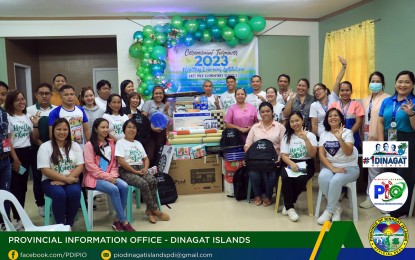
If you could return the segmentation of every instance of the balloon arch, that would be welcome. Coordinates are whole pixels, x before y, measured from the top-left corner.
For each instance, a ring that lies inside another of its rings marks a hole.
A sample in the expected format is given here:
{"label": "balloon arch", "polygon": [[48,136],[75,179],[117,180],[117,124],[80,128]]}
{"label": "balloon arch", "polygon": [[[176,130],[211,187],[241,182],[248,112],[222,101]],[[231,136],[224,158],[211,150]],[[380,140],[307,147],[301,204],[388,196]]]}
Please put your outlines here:
{"label": "balloon arch", "polygon": [[213,15],[207,15],[204,20],[200,18],[189,20],[184,20],[179,16],[173,16],[170,21],[166,16],[158,16],[153,19],[152,25],[147,25],[143,27],[142,31],[136,31],[133,36],[134,42],[129,49],[130,56],[137,61],[137,69],[136,74],[140,83],[136,91],[146,99],[151,98],[151,94],[155,85],[160,85],[167,87],[173,83],[167,79],[165,75],[167,48],[172,48],[180,44],[187,46],[192,46],[197,40],[204,43],[213,42],[226,42],[230,47],[234,47],[239,44],[248,44],[254,38],[254,32],[262,31],[266,25],[265,19],[261,16],[255,16],[250,18],[244,15],[237,16],[233,15],[226,17],[217,17]]}

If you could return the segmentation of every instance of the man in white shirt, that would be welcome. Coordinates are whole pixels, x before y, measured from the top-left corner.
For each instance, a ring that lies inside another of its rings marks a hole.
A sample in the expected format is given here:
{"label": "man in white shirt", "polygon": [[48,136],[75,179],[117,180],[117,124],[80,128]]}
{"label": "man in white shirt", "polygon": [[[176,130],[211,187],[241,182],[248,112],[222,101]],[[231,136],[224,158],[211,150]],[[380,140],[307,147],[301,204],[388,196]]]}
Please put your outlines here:
{"label": "man in white shirt", "polygon": [[69,85],[63,85],[59,91],[62,102],[62,105],[57,107],[50,112],[49,117],[49,136],[52,137],[52,126],[54,122],[57,118],[66,118],[69,122],[72,140],[76,142],[83,148],[83,146],[90,137],[90,131],[87,117],[82,107],[76,106],[74,100],[75,102],[75,91],[73,87]]}
{"label": "man in white shirt", "polygon": [[236,78],[232,75],[226,77],[226,83],[228,90],[222,94],[220,98],[222,108],[226,111],[224,112],[226,112],[228,108],[232,105],[236,103],[235,95],[236,83]]}
{"label": "man in white shirt", "polygon": [[266,95],[265,91],[262,90],[262,80],[260,76],[258,75],[254,75],[251,79],[251,86],[253,90],[253,93],[247,95],[246,100],[246,102],[251,104],[254,105],[257,110],[258,110],[259,106],[262,102],[266,101]]}
{"label": "man in white shirt", "polygon": [[[218,96],[212,94],[213,90],[213,85],[211,81],[209,80],[205,80],[203,83],[203,90],[205,93],[202,97],[206,97],[207,98],[208,108],[209,112],[211,110],[219,110],[221,109],[221,105]],[[201,102],[201,97],[195,97],[195,102],[197,103]]]}
{"label": "man in white shirt", "polygon": [[111,84],[109,81],[105,80],[100,80],[96,85],[97,92],[97,96],[95,99],[96,104],[103,110],[106,111],[107,104],[107,100],[109,96],[111,93]]}
{"label": "man in white shirt", "polygon": [[[52,86],[47,83],[41,83],[36,87],[35,94],[37,104],[27,107],[27,113],[30,117],[35,116],[40,116],[39,123],[38,122],[39,137],[32,146],[31,149],[33,149],[37,152],[41,144],[49,140],[49,129],[48,125],[49,115],[52,110],[57,107],[50,103],[52,95]],[[41,184],[42,175],[41,171],[37,169],[37,159],[35,155],[31,161],[30,165],[32,170],[33,178],[33,190],[35,201],[37,205],[39,210],[39,214],[44,218],[44,207],[45,203],[43,190]]]}
{"label": "man in white shirt", "polygon": [[282,74],[278,76],[277,86],[278,84],[279,89],[277,97],[277,102],[284,105],[288,102],[289,98],[289,92],[288,94],[290,81],[290,76],[286,74]]}

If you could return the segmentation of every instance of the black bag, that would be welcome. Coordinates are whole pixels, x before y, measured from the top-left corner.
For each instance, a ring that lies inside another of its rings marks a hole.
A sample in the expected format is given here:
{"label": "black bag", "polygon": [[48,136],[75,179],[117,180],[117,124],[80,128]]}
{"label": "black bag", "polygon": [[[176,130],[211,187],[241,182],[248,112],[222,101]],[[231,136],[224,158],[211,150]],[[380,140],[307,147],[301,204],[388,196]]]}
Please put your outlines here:
{"label": "black bag", "polygon": [[151,125],[150,121],[148,117],[137,113],[138,114],[133,114],[132,118],[137,124],[137,134],[135,138],[135,140],[136,140],[143,144],[146,144],[151,137]]}
{"label": "black bag", "polygon": [[245,155],[245,159],[246,165],[249,170],[254,170],[260,172],[268,172],[274,170],[276,166],[275,164],[278,158],[277,153],[271,141],[266,139],[262,139],[255,142],[250,146]]}
{"label": "black bag", "polygon": [[153,176],[157,179],[158,191],[161,205],[165,205],[173,203],[177,200],[178,196],[175,184],[172,178],[172,177],[167,174],[160,172]]}
{"label": "black bag", "polygon": [[220,144],[221,148],[231,147],[244,146],[245,143],[244,142],[242,138],[241,132],[234,128],[226,128],[222,133],[222,138],[221,136]]}
{"label": "black bag", "polygon": [[[249,180],[248,171],[247,167],[241,167],[235,172],[233,177],[234,195],[235,199],[239,201],[241,200],[245,200],[247,197],[248,184]],[[253,193],[251,189],[251,198],[254,198]]]}

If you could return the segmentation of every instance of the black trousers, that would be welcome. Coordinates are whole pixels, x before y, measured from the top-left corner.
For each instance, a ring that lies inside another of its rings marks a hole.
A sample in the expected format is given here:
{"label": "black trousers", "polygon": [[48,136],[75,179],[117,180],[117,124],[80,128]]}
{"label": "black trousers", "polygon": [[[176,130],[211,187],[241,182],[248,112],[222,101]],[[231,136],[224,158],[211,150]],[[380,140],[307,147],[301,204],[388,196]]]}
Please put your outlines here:
{"label": "black trousers", "polygon": [[[12,194],[16,197],[20,204],[24,207],[26,194],[30,163],[33,156],[36,156],[30,148],[29,146],[24,148],[15,148],[16,154],[20,161],[22,165],[27,170],[22,174],[21,174],[12,170],[11,183],[10,189]],[[19,220],[21,219],[15,207],[12,205],[11,207],[13,214],[14,219]]]}
{"label": "black trousers", "polygon": [[294,178],[293,177],[289,177],[285,169],[286,165],[284,164],[281,171],[282,183],[282,192],[284,200],[284,204],[286,209],[294,208],[294,204],[295,204],[299,195],[306,189],[306,185],[309,179],[313,177],[315,170],[314,158],[304,160],[300,160],[290,159],[295,162],[300,162],[305,161],[307,164],[307,175],[302,175],[298,177]]}

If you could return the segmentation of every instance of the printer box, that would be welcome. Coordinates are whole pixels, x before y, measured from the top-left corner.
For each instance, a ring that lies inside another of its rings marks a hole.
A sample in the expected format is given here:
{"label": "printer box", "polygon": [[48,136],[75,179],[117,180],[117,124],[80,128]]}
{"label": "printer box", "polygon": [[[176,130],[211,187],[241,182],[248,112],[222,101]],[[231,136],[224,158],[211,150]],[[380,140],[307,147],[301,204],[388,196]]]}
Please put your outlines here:
{"label": "printer box", "polygon": [[177,191],[179,195],[207,193],[217,193],[222,192],[222,165],[221,158],[216,155],[209,155],[202,158],[187,160],[173,160],[170,165],[169,174],[173,179],[176,185]]}

